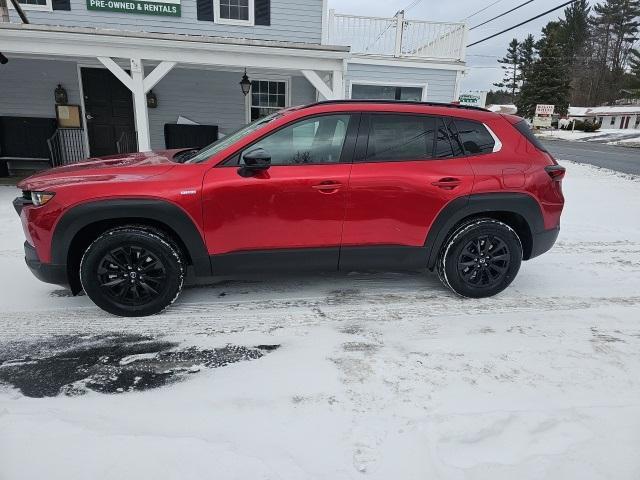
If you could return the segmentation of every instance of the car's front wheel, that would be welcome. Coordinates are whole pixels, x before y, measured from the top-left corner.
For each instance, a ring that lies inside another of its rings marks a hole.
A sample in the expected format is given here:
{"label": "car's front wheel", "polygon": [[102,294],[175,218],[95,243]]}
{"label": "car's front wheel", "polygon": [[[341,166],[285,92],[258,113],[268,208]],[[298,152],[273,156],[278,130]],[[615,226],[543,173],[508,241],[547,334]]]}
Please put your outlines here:
{"label": "car's front wheel", "polygon": [[518,273],[523,255],[521,242],[516,232],[503,222],[488,218],[478,218],[464,224],[456,229],[442,247],[437,266],[439,276],[443,284],[461,296],[473,298],[477,298],[493,296],[508,287]]}
{"label": "car's front wheel", "polygon": [[144,227],[129,226],[112,229],[102,234],[86,249],[80,264],[80,279],[85,292],[97,306],[110,313],[121,316],[144,316],[159,313],[173,303],[181,291],[184,279],[185,271],[181,253],[176,245],[160,231]]}

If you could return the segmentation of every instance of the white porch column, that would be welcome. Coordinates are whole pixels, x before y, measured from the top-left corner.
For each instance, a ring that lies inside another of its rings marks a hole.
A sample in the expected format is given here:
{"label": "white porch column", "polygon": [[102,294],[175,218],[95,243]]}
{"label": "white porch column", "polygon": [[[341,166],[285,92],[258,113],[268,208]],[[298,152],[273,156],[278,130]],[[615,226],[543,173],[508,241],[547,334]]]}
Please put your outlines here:
{"label": "white porch column", "polygon": [[345,98],[344,73],[343,69],[337,69],[332,71],[331,83],[331,87],[321,78],[315,70],[302,70],[302,72],[305,77],[316,89],[322,97],[327,100],[337,100]]}
{"label": "white porch column", "polygon": [[133,96],[138,146],[139,151],[147,151],[151,150],[148,111],[146,100],[146,93],[144,85],[144,70],[141,59],[130,58],[132,86],[131,89]]}
{"label": "white porch column", "polygon": [[345,93],[344,74],[343,70],[334,70],[332,76],[332,80],[333,100],[345,99]]}
{"label": "white porch column", "polygon": [[175,62],[162,61],[145,79],[142,59],[138,58],[130,58],[130,66],[131,76],[109,57],[97,57],[99,61],[113,73],[132,93],[133,97],[137,136],[138,146],[138,151],[151,151],[148,112],[146,97],[147,92],[155,86],[176,64]]}

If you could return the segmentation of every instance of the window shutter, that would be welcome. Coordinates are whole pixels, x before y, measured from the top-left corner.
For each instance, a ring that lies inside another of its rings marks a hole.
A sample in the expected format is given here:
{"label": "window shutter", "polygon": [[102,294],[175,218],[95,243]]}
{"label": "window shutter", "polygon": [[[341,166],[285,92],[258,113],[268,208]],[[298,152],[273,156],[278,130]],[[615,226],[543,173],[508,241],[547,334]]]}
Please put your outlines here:
{"label": "window shutter", "polygon": [[270,25],[270,0],[254,0],[255,14],[255,25]]}
{"label": "window shutter", "polygon": [[55,10],[63,10],[70,11],[71,9],[70,4],[70,0],[52,0],[52,9]]}
{"label": "window shutter", "polygon": [[209,21],[213,22],[214,20],[213,0],[197,0],[197,19],[201,21]]}

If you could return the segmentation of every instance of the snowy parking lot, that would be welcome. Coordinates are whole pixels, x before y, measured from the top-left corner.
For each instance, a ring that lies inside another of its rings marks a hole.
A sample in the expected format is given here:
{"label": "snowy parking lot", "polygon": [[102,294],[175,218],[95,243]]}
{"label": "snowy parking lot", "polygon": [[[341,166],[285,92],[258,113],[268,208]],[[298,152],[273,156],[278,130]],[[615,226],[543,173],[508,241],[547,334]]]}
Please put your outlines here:
{"label": "snowy parking lot", "polygon": [[465,301],[444,289],[434,274],[365,273],[219,279],[184,291],[178,302],[163,315],[138,319],[115,318],[99,310],[85,296],[70,297],[67,291],[37,281],[24,265],[20,222],[10,203],[17,191],[13,186],[0,188],[0,479],[279,479],[292,480],[311,479],[640,479],[640,179],[565,161],[568,173],[563,185],[567,201],[559,241],[550,252],[523,265],[513,285],[495,298]]}

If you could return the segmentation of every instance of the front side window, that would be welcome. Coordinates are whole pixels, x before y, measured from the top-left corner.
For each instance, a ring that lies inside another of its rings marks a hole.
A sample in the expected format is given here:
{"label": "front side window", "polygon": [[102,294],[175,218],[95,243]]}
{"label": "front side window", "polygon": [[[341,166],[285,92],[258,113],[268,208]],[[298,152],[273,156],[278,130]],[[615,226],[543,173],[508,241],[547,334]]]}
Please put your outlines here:
{"label": "front side window", "polygon": [[215,14],[215,20],[219,23],[224,23],[244,25],[252,25],[254,20],[253,17],[254,0],[214,0]]}
{"label": "front side window", "polygon": [[283,81],[274,81],[260,80],[258,81],[252,81],[250,100],[250,120],[253,121],[271,114],[286,107],[287,101],[287,83]]}
{"label": "front side window", "polygon": [[398,86],[388,85],[378,85],[352,84],[351,99],[381,100],[412,101],[422,101],[423,91],[423,87],[417,87]]}
{"label": "front side window", "polygon": [[472,155],[476,154],[489,153],[493,151],[495,145],[495,141],[493,137],[482,123],[468,120],[461,120],[459,119],[455,121],[460,141],[462,144],[466,153]]}
{"label": "front side window", "polygon": [[610,121],[610,125],[615,125],[616,119],[616,117],[614,116],[612,116]]}
{"label": "front side window", "polygon": [[432,158],[435,125],[435,121],[432,117],[413,115],[373,114],[370,118],[370,122],[366,161],[408,161]]}
{"label": "front side window", "polygon": [[271,165],[331,164],[339,162],[351,115],[328,115],[309,118],[283,128],[261,140],[246,149],[244,153],[260,148],[266,151],[271,158]]}

